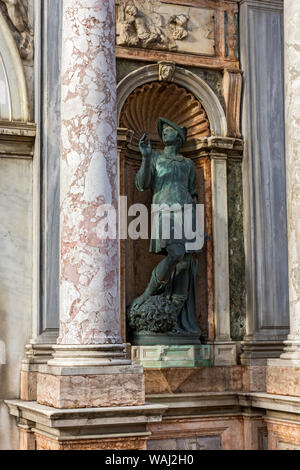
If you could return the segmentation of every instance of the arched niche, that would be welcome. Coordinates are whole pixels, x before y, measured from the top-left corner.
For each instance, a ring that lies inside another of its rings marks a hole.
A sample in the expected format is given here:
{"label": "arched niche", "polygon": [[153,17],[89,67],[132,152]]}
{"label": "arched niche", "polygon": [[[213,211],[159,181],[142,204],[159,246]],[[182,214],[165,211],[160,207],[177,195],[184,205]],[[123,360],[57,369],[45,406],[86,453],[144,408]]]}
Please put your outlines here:
{"label": "arched niche", "polygon": [[[221,105],[219,100],[213,91],[205,81],[193,73],[180,67],[176,67],[172,78],[172,82],[183,87],[198,99],[205,110],[209,120],[211,135],[223,137],[227,137],[227,123],[225,113]],[[147,83],[159,81],[159,65],[155,64],[142,67],[126,76],[118,85],[118,95],[117,99],[118,111],[118,123],[124,105],[127,99],[135,89]]]}
{"label": "arched niche", "polygon": [[[126,196],[128,207],[134,204],[144,204],[148,209],[148,214],[151,213],[151,192],[147,191],[140,193],[135,186],[135,177],[141,163],[137,142],[145,131],[152,143],[154,149],[162,147],[157,131],[157,120],[160,115],[175,122],[181,126],[186,126],[188,130],[187,144],[182,149],[182,153],[193,160],[196,170],[196,185],[199,197],[199,203],[205,206],[205,229],[208,239],[204,250],[197,257],[199,269],[196,283],[197,293],[197,315],[203,338],[211,339],[209,328],[213,314],[213,293],[212,288],[213,266],[211,195],[211,162],[208,151],[204,148],[214,132],[220,136],[227,132],[225,115],[219,101],[209,86],[191,72],[186,74],[184,69],[176,68],[171,81],[159,80],[159,65],[150,65],[130,74],[118,86],[118,104],[120,183],[120,196]],[[149,252],[149,240],[128,240],[121,241],[121,310],[126,313],[126,308],[145,289],[154,268],[160,260],[159,256]],[[123,337],[126,342],[125,316],[123,313]],[[149,217],[148,230],[152,226]],[[132,141],[128,141],[128,135],[132,136]],[[128,223],[132,220],[129,216]]]}
{"label": "arched niche", "polygon": [[23,65],[16,44],[4,17],[0,10],[0,121],[16,121],[29,122],[29,105],[26,81]]}

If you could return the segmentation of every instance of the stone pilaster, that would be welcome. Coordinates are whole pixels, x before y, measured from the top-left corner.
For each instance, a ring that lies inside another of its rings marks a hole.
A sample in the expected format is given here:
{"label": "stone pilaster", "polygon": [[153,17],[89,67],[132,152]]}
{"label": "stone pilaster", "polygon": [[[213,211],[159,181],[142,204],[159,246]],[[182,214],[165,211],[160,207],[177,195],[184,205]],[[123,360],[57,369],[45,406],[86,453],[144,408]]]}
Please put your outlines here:
{"label": "stone pilaster", "polygon": [[284,79],[282,38],[283,34],[283,0],[240,0],[240,17],[241,67],[244,73],[244,90],[242,132],[246,142],[243,166],[244,184],[244,197],[247,307],[247,333],[243,346],[242,362],[246,365],[252,365],[266,367],[268,358],[278,358],[283,350],[283,343],[288,333],[288,285],[286,217],[285,186],[284,110]]}
{"label": "stone pilaster", "polygon": [[236,343],[231,341],[230,326],[230,304],[229,281],[229,264],[228,241],[228,217],[227,194],[227,155],[220,153],[211,153],[212,177],[212,203],[213,225],[214,255],[214,310],[215,316],[214,320],[215,328],[214,353],[214,364],[217,366],[232,365],[236,364]]}
{"label": "stone pilaster", "polygon": [[37,374],[37,402],[58,408],[76,408],[127,405],[139,405],[144,403],[144,388],[142,368],[132,365],[126,357],[125,345],[122,343],[119,294],[119,247],[117,222],[118,216],[118,170],[114,12],[114,1],[85,0],[64,0],[63,9],[62,41],[61,122],[60,215],[60,333],[57,346],[54,346],[54,358],[48,362],[48,368]]}
{"label": "stone pilaster", "polygon": [[287,211],[288,238],[289,294],[290,333],[286,342],[284,351],[279,360],[269,362],[267,377],[267,392],[275,394],[300,396],[300,268],[300,144],[300,53],[299,49],[300,41],[300,4],[291,0],[285,0],[284,5],[285,77],[285,105],[286,139]]}
{"label": "stone pilaster", "polygon": [[290,324],[290,332],[282,358],[296,360],[300,366],[300,49],[300,4],[291,0],[285,0],[284,14],[285,40],[285,82],[286,129],[286,163],[287,185],[288,237],[289,290]]}

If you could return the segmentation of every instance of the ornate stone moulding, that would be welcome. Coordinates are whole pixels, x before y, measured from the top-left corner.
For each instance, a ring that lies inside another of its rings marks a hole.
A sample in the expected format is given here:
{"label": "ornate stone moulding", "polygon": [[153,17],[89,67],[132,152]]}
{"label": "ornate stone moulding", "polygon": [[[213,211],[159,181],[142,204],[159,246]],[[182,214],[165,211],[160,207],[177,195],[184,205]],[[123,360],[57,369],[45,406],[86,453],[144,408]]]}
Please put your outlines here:
{"label": "ornate stone moulding", "polygon": [[32,123],[28,123],[5,121],[0,121],[0,158],[9,158],[26,159],[26,158],[33,159],[33,145],[35,140],[36,134],[36,125]]}
{"label": "ornate stone moulding", "polygon": [[150,139],[155,142],[160,141],[156,125],[158,118],[163,117],[167,119],[172,120],[178,125],[187,127],[188,131],[188,141],[192,139],[199,138],[210,135],[210,125],[205,111],[200,102],[190,93],[184,88],[173,83],[163,82],[154,82],[140,86],[134,90],[127,99],[122,110],[120,121],[120,126],[132,130],[136,139],[140,139],[145,131]]}

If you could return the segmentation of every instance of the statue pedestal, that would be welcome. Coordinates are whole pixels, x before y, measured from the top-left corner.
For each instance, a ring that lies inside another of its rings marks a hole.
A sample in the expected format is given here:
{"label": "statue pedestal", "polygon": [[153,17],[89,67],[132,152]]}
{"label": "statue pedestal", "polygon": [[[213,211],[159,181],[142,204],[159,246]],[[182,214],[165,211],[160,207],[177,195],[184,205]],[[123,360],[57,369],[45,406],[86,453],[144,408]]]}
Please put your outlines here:
{"label": "statue pedestal", "polygon": [[133,364],[141,365],[145,368],[155,368],[159,369],[170,368],[208,367],[212,366],[211,355],[211,347],[208,345],[154,345],[152,346],[132,346],[132,351],[131,355]]}
{"label": "statue pedestal", "polygon": [[182,334],[168,333],[133,333],[130,338],[130,341],[133,346],[155,346],[159,345],[164,346],[171,346],[186,345],[197,346],[197,347],[201,345],[200,338],[200,333],[193,334],[191,333]]}

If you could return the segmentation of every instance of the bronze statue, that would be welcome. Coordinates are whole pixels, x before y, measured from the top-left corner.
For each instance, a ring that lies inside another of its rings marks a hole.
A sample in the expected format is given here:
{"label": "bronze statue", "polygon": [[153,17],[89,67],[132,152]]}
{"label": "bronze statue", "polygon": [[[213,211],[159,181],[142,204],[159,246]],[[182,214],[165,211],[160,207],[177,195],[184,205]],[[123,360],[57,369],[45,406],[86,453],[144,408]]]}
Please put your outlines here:
{"label": "bronze statue", "polygon": [[[179,151],[186,141],[188,129],[180,127],[164,118],[159,118],[158,125],[158,131],[164,145],[164,151],[153,152],[150,140],[147,144],[146,133],[141,139],[139,145],[142,156],[142,163],[136,177],[136,186],[139,191],[151,190],[153,195],[152,206],[154,212],[158,207],[153,222],[150,252],[167,255],[156,267],[153,272],[149,283],[145,291],[139,298],[135,299],[129,310],[128,318],[130,328],[136,332],[167,333],[174,335],[200,335],[196,314],[194,282],[197,271],[197,262],[191,255],[201,250],[188,249],[187,243],[192,240],[186,238],[186,230],[177,224],[184,224],[183,209],[188,206],[192,210],[191,218],[195,223],[195,209],[198,199],[195,183],[195,167],[193,161],[182,156]],[[169,213],[170,231],[168,239],[163,237],[162,230],[164,213],[163,204],[176,208]]]}

